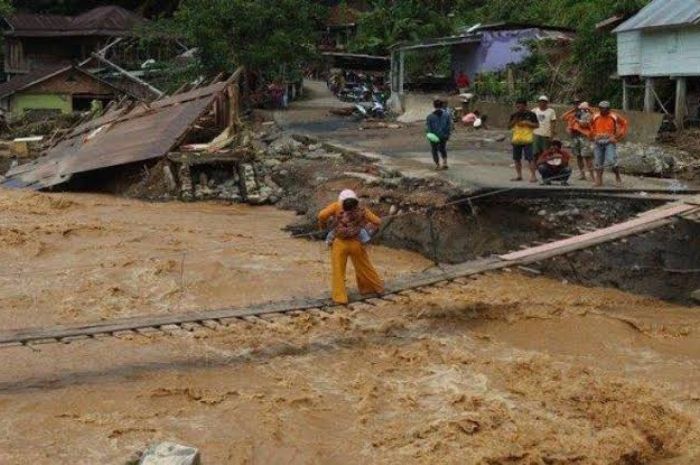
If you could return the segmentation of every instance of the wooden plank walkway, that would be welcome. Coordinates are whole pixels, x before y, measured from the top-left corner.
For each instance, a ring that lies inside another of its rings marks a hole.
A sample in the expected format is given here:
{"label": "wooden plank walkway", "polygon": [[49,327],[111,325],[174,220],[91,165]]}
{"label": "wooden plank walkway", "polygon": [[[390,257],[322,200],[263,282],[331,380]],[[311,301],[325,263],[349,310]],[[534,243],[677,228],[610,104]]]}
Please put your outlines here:
{"label": "wooden plank walkway", "polygon": [[547,256],[552,253],[559,255],[572,251],[597,245],[601,243],[616,240],[623,237],[659,227],[667,224],[669,220],[680,215],[689,213],[699,208],[697,206],[681,203],[655,209],[642,213],[638,218],[577,236],[500,256],[501,260],[516,261],[532,257]]}
{"label": "wooden plank walkway", "polygon": [[[507,254],[466,262],[461,264],[444,266],[439,269],[413,276],[388,284],[385,294],[353,298],[351,303],[366,302],[379,298],[390,301],[394,294],[405,291],[424,288],[491,271],[526,265],[649,231],[671,224],[680,217],[700,215],[700,203],[697,198],[692,201],[683,201],[648,211],[631,220],[595,231]],[[328,299],[319,298],[301,300],[264,303],[244,308],[236,308],[191,312],[173,315],[131,317],[89,324],[53,326],[46,328],[40,327],[0,331],[0,347],[6,347],[48,342],[68,342],[105,335],[117,335],[132,331],[143,332],[169,332],[173,329],[191,329],[199,327],[215,327],[231,320],[247,320],[263,316],[289,314],[308,311],[328,310],[337,305]]]}

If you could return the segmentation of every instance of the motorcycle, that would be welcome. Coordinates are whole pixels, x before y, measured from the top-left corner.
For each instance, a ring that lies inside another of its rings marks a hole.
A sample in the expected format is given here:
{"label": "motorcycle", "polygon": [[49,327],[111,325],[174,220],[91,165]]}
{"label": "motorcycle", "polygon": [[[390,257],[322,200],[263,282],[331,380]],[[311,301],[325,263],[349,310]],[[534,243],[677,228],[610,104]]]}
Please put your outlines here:
{"label": "motorcycle", "polygon": [[357,102],[354,107],[353,115],[357,121],[369,118],[380,119],[384,119],[386,115],[386,110],[384,104],[374,95],[370,102]]}
{"label": "motorcycle", "polygon": [[337,96],[341,101],[348,102],[353,102],[357,103],[365,101],[367,95],[369,91],[366,86],[357,84],[349,84],[338,92]]}

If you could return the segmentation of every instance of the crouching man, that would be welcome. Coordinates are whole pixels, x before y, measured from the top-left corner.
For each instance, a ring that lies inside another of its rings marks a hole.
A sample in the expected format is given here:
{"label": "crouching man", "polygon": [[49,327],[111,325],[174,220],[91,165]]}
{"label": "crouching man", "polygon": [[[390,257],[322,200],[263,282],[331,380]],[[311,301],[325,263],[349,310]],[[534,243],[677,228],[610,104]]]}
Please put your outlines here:
{"label": "crouching man", "polygon": [[562,148],[562,143],[558,140],[553,140],[550,145],[550,148],[544,151],[539,157],[537,161],[537,168],[539,173],[542,178],[542,184],[549,185],[553,182],[561,182],[562,185],[568,185],[568,181],[571,175],[572,171],[569,165],[571,154]]}

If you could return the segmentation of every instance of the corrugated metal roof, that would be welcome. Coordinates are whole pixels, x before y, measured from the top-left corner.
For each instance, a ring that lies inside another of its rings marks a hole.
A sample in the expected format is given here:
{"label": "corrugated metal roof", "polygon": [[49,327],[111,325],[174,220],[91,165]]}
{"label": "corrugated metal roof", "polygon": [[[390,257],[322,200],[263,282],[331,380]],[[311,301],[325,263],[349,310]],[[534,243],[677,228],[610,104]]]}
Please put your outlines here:
{"label": "corrugated metal roof", "polygon": [[21,90],[25,89],[52,77],[67,70],[71,69],[72,65],[58,65],[54,67],[35,69],[28,73],[15,76],[10,80],[0,84],[0,98],[5,98]]}
{"label": "corrugated metal roof", "polygon": [[71,131],[70,135],[51,149],[47,155],[27,164],[19,166],[7,173],[4,185],[11,187],[28,187],[38,189],[49,187],[68,181],[74,174],[151,159],[164,156],[178,144],[196,119],[205,112],[226,87],[227,82],[220,82],[206,87],[153,102],[150,107],[139,105],[125,115],[115,111],[81,125]]}
{"label": "corrugated metal roof", "polygon": [[537,29],[575,33],[575,29],[564,27],[533,23],[527,23],[507,22],[506,21],[493,23],[481,24],[466,26],[459,28],[460,33],[492,31],[512,30],[533,29]]}
{"label": "corrugated metal roof", "polygon": [[134,27],[144,23],[145,19],[137,14],[121,7],[117,6],[104,6],[95,8],[74,18],[73,23],[80,29],[124,30],[125,31],[133,29]]}
{"label": "corrugated metal roof", "polygon": [[54,30],[67,29],[71,27],[72,18],[68,16],[41,14],[18,13],[7,17],[6,21],[11,25],[14,30],[31,30],[35,29],[46,30]]}
{"label": "corrugated metal roof", "polygon": [[80,73],[100,83],[113,89],[115,93],[132,95],[130,91],[123,89],[104,80],[83,68],[71,65],[57,65],[52,67],[45,67],[36,69],[26,74],[18,75],[0,85],[0,98],[5,98],[15,93],[32,87],[35,85],[71,70],[77,73]]}
{"label": "corrugated metal roof", "polygon": [[675,27],[700,24],[700,0],[654,0],[631,18],[623,23],[612,32],[616,33],[647,29]]}
{"label": "corrugated metal roof", "polygon": [[17,13],[4,18],[11,28],[5,35],[20,37],[43,37],[81,35],[104,35],[127,34],[136,26],[143,23],[145,19],[133,12],[117,6],[105,6],[95,8],[75,17],[55,15]]}
{"label": "corrugated metal roof", "polygon": [[535,31],[535,35],[534,39],[541,40],[551,40],[572,41],[575,37],[575,31],[565,28],[551,28],[544,26],[533,26],[521,24],[509,23],[496,23],[498,24],[482,26],[480,25],[463,28],[463,34],[431,39],[413,43],[402,42],[392,45],[389,49],[396,50],[410,50],[442,47],[456,45],[471,43],[480,43],[485,35],[490,33],[495,34],[513,34],[529,30]]}

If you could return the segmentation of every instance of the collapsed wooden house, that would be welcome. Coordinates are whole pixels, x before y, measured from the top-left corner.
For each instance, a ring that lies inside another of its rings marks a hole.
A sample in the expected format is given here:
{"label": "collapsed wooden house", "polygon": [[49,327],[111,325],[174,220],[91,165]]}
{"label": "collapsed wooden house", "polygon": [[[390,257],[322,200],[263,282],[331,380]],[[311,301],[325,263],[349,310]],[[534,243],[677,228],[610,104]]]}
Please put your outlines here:
{"label": "collapsed wooden house", "polygon": [[[239,82],[242,72],[240,68],[229,79],[212,83],[157,100],[149,104],[130,101],[106,109],[102,115],[77,125],[50,142],[45,154],[29,163],[18,166],[7,173],[3,185],[9,187],[44,189],[65,184],[77,176],[96,173],[101,170],[130,165],[160,158],[167,159],[172,152],[183,152],[201,160],[209,156],[219,159],[229,156],[241,158],[235,150],[225,151],[235,138],[238,125],[239,97]],[[187,165],[186,156],[181,162]]]}

